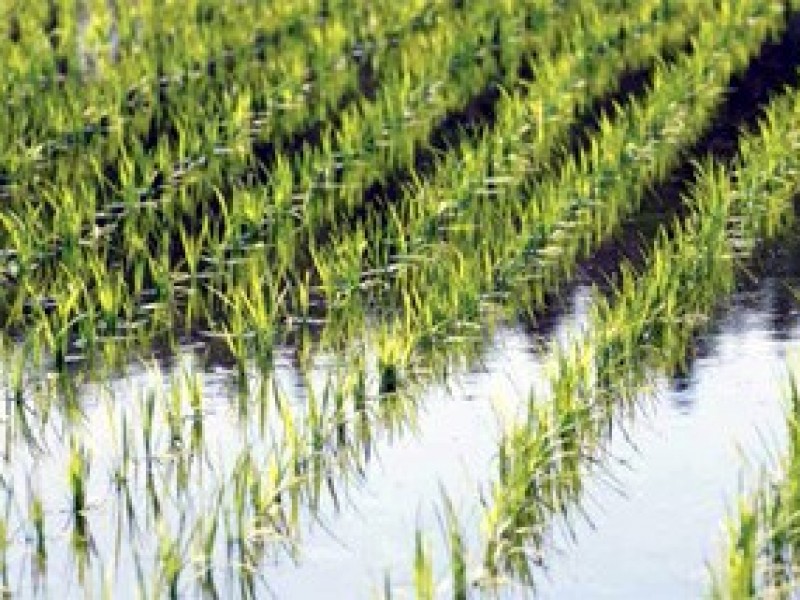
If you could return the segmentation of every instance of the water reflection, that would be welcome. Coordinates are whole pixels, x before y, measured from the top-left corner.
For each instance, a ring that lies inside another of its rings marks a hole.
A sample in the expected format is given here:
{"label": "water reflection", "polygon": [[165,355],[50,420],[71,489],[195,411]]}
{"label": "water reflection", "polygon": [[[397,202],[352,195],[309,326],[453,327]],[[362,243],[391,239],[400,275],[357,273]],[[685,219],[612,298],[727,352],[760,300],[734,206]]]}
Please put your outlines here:
{"label": "water reflection", "polygon": [[[534,348],[520,331],[502,330],[486,353],[482,336],[443,350],[445,362],[428,355],[419,359],[434,370],[387,389],[383,369],[368,341],[356,339],[344,353],[317,352],[308,360],[291,347],[276,348],[272,368],[266,373],[253,364],[243,390],[238,372],[213,360],[213,345],[189,346],[181,356],[129,366],[123,376],[100,383],[87,383],[85,378],[61,377],[40,368],[22,370],[18,396],[11,387],[0,390],[9,400],[0,431],[0,446],[5,447],[1,525],[9,527],[9,551],[0,553],[12,570],[31,574],[11,579],[11,591],[25,596],[44,595],[62,582],[69,595],[79,596],[82,589],[136,590],[148,596],[202,589],[216,593],[259,593],[274,584],[257,574],[264,563],[276,564],[282,573],[295,561],[317,551],[318,540],[298,529],[301,524],[316,523],[315,536],[359,511],[374,512],[363,498],[364,481],[376,472],[420,475],[432,482],[465,466],[461,496],[473,498],[479,478],[488,474],[496,429],[491,427],[496,407],[486,401],[489,388],[497,397],[522,399],[538,377]],[[416,480],[406,483],[404,495],[393,492],[381,503],[390,518],[413,503]],[[399,529],[389,548],[404,543],[409,530]],[[513,405],[498,405],[498,413],[512,419]],[[408,464],[427,465],[429,469],[407,469]],[[333,418],[320,421],[320,410]],[[465,371],[466,363],[482,367]],[[5,372],[0,381],[15,380]]]}

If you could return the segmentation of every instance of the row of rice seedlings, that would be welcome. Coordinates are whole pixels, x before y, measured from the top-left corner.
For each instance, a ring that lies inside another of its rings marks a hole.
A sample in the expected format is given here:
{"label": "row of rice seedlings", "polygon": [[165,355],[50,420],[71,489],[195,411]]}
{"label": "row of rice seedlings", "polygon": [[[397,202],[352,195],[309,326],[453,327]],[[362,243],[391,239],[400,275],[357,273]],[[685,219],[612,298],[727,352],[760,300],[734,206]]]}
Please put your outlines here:
{"label": "row of rice seedlings", "polygon": [[[90,186],[81,178],[78,190],[60,189],[56,188],[58,198],[50,191],[46,196],[52,204],[53,221],[48,223],[46,227],[50,232],[46,237],[51,239],[45,245],[58,247],[61,241],[59,231],[65,228],[70,232],[64,236],[72,242],[66,245],[74,247],[79,240],[91,244],[92,232],[91,224],[94,220],[94,210],[99,201]],[[25,238],[26,234],[22,231],[25,215],[36,215],[35,220],[42,220],[41,196],[36,195],[36,207],[32,197],[20,208],[19,212],[11,212],[4,217],[7,230],[13,232],[13,241],[15,246]],[[30,247],[21,252],[19,248],[10,248],[5,257],[11,273],[17,273],[26,267],[25,260],[35,255],[40,262],[51,250],[43,249],[32,252]],[[32,236],[31,240],[42,237],[29,230]],[[84,207],[89,207],[88,211],[80,211]],[[109,233],[104,228],[102,234]],[[89,233],[83,234],[88,227]],[[80,203],[74,199],[80,197]]]}
{"label": "row of rice seedlings", "polygon": [[[537,60],[529,66],[538,78],[554,63],[576,62],[575,54],[589,53],[603,47],[599,42],[597,48],[592,48],[592,40],[586,37],[586,31],[590,31],[597,40],[611,38],[610,32],[620,30],[642,33],[640,28],[649,26],[652,21],[658,21],[663,12],[663,5],[656,8],[642,9],[640,14],[633,16],[611,12],[604,6],[592,6],[581,11],[567,31],[558,33],[562,36],[557,45],[558,51],[554,53],[539,53]],[[509,124],[503,122],[505,112],[515,99],[530,98],[539,90],[529,90],[527,84],[511,81],[515,84],[502,93],[496,109],[499,114],[499,123],[493,125],[492,139],[503,137]],[[458,179],[465,169],[454,162],[441,161],[436,166],[436,184],[445,185],[441,180],[448,179],[448,172],[451,178]],[[393,198],[387,198],[376,210],[383,210],[386,204],[392,204]],[[347,181],[348,174],[339,182],[346,187],[352,187]],[[463,140],[462,144],[469,147],[475,144],[474,140]],[[428,205],[427,198],[418,202],[423,206]],[[369,212],[373,206],[358,207]],[[454,192],[454,186],[447,185],[449,191]],[[641,49],[642,54],[647,54],[649,49]],[[444,156],[454,156],[451,151]],[[686,19],[692,20],[691,13]],[[446,171],[453,168],[455,173]],[[551,24],[549,32],[554,30]],[[355,187],[356,193],[361,191]],[[576,29],[581,33],[575,34]],[[568,106],[573,106],[567,101]]]}
{"label": "row of rice seedlings", "polygon": [[[493,286],[514,293],[532,294],[533,304],[541,306],[546,292],[550,291],[572,271],[578,257],[588,255],[597,243],[611,234],[625,216],[635,212],[648,185],[664,178],[679,159],[681,148],[697,139],[723,98],[731,75],[743,69],[765,38],[783,28],[784,18],[778,5],[748,5],[739,3],[714,22],[703,24],[694,40],[692,52],[678,58],[674,64],[656,67],[651,88],[645,97],[612,119],[603,118],[597,135],[591,138],[589,148],[566,161],[559,172],[535,183],[524,201],[477,201],[472,204],[465,218],[454,220],[446,234],[460,248],[486,246],[487,261],[492,267]],[[504,242],[494,246],[481,240],[478,232],[488,226]]]}
{"label": "row of rice seedlings", "polygon": [[[310,233],[338,220],[340,205],[358,202],[367,186],[394,168],[413,161],[413,147],[426,137],[437,117],[447,111],[448,106],[434,101],[429,110],[422,110],[414,127],[407,127],[408,108],[425,85],[410,85],[408,79],[399,78],[381,89],[381,98],[372,104],[359,106],[344,115],[342,129],[330,131],[323,139],[320,150],[307,151],[295,160],[296,167],[288,167],[289,159],[278,164],[271,187],[273,200],[284,207],[275,209],[260,202],[258,192],[245,191],[231,200],[254,208],[246,219],[238,220],[239,227],[229,227],[229,231],[255,231],[256,237],[262,237],[263,222],[268,221],[271,237],[279,241],[269,251],[274,252],[279,273],[292,274]],[[376,129],[390,122],[397,122],[397,127],[390,142],[373,147]],[[445,82],[449,106],[457,106],[470,96],[463,91],[454,91],[463,85]],[[464,76],[463,81],[470,82],[471,90],[479,89],[473,81],[483,82],[496,66],[475,65],[480,77]],[[472,56],[468,46],[458,51],[465,56]],[[550,24],[549,30],[556,37],[560,29]],[[433,81],[429,65],[424,71],[429,81]],[[370,160],[366,161],[357,157],[364,151]],[[295,192],[299,187],[308,191],[299,195]],[[549,44],[543,40],[537,40],[543,47]],[[559,21],[563,26],[568,21],[564,18]],[[235,238],[231,245],[238,245]]]}
{"label": "row of rice seedlings", "polygon": [[[212,160],[217,151],[232,146],[230,142],[249,138],[272,139],[314,119],[326,119],[345,95],[355,93],[359,86],[359,65],[367,59],[356,53],[372,38],[372,44],[384,48],[404,40],[416,27],[421,1],[394,8],[371,5],[350,9],[280,40],[281,52],[254,51],[254,40],[227,43],[227,54],[212,56],[199,67],[188,60],[181,69],[166,70],[162,56],[185,54],[177,42],[159,52],[137,53],[145,73],[130,78],[122,71],[96,92],[76,85],[75,89],[58,89],[13,103],[20,109],[10,111],[4,133],[9,141],[9,168],[17,185],[24,185],[28,178],[46,174],[58,178],[58,184],[65,184],[64,171],[87,181],[96,181],[108,195],[118,195],[115,185],[124,188],[129,171],[137,166],[143,171],[138,177],[152,177],[157,171],[169,175],[180,168],[181,161]],[[184,145],[170,150],[174,156],[165,155],[159,138],[172,135]],[[200,133],[213,134],[215,129],[221,129],[203,144],[194,138]],[[214,22],[222,32],[242,29]],[[159,160],[147,159],[154,149],[159,149]],[[147,188],[151,181],[138,181],[139,187]],[[286,27],[298,30],[298,24],[290,21]],[[253,24],[265,20],[251,14]]]}
{"label": "row of rice seedlings", "polygon": [[[436,168],[437,178],[421,183],[406,202],[397,207],[402,224],[407,224],[402,236],[413,240],[416,236],[448,233],[448,225],[471,203],[489,199],[496,204],[525,193],[526,186],[545,169],[553,153],[563,144],[576,117],[600,98],[612,91],[625,72],[640,69],[685,40],[698,21],[713,14],[713,7],[689,2],[643,2],[634,13],[626,13],[623,18],[613,18],[605,12],[594,15],[572,30],[566,45],[569,50],[538,64],[532,81],[502,97],[497,107],[497,123],[476,142],[465,141],[440,161]],[[456,222],[452,229],[466,226]],[[409,211],[414,216],[406,216],[403,211]]]}
{"label": "row of rice seedlings", "polygon": [[[71,283],[82,280],[86,281],[97,280],[99,289],[101,279],[106,282],[104,263],[111,264],[115,263],[103,252],[110,252],[110,250],[102,249],[99,257],[95,251],[91,240],[86,244],[90,249],[86,252],[79,251],[71,253],[75,260],[63,261],[71,265],[66,269],[60,268],[56,279],[65,278]],[[147,231],[141,233],[136,231],[135,226],[131,224],[130,228],[126,228],[126,234],[131,230],[129,234],[134,239],[124,247],[128,248],[128,257],[136,266],[132,280],[141,281],[143,277],[136,277],[136,272],[140,272],[149,266],[152,274],[153,267],[159,265],[159,263],[154,264],[151,257],[153,253],[162,255],[166,264],[170,264],[170,253],[173,246],[168,238],[162,237],[156,241],[149,240]],[[30,270],[31,265],[21,265],[20,257],[28,258],[36,262],[38,253],[29,248],[23,253],[18,247],[14,252],[15,277],[19,279],[19,273],[27,274]],[[77,202],[71,202],[65,206],[64,201],[65,196],[61,195],[62,209],[58,212],[66,219],[68,223],[72,222],[71,216],[76,212]],[[15,231],[15,242],[20,242],[25,238],[20,231],[19,222],[6,218],[7,231]],[[23,277],[24,284],[17,289],[34,288],[40,288],[42,297],[51,297],[47,289],[42,289],[38,283],[26,282]],[[106,295],[109,299],[107,313],[111,314],[116,307],[115,305],[124,304],[120,301],[114,303],[113,299],[121,296],[112,292]],[[152,229],[156,223],[152,215],[146,215],[150,218],[143,219],[146,229]],[[57,285],[54,280],[51,288],[60,290],[69,289],[70,285],[61,285],[66,282],[62,279]],[[52,276],[48,269],[39,269],[34,279]],[[74,241],[77,233],[75,223],[66,226],[72,231],[70,236]],[[216,253],[225,252],[225,243],[217,247]],[[163,274],[169,275],[169,266],[165,271],[160,265],[159,268]],[[70,303],[58,302],[53,303],[59,306],[70,306]],[[10,304],[19,306],[20,296]],[[118,283],[116,287],[121,293],[121,280],[117,278]],[[160,277],[150,276],[150,281],[158,281]],[[226,233],[231,230],[227,223],[223,229]],[[80,271],[88,271],[89,275],[81,276]],[[235,238],[230,245],[239,246]],[[163,244],[160,248],[152,248],[158,245],[160,240]],[[250,201],[249,206],[254,207],[257,203]],[[40,236],[32,235],[29,239],[36,239]],[[77,244],[73,243],[69,245],[74,249]],[[84,196],[91,192],[86,189]],[[192,247],[202,247],[201,243]],[[134,290],[138,293],[143,290]],[[82,270],[77,266],[82,265]],[[142,252],[145,256],[139,256]],[[196,260],[190,261],[196,264]],[[133,253],[129,251],[135,249]]]}
{"label": "row of rice seedlings", "polygon": [[[271,187],[274,201],[279,199],[284,209],[256,208],[262,205],[250,190],[241,193],[241,198],[235,197],[233,201],[256,207],[246,223],[241,223],[241,229],[258,231],[265,219],[270,222],[272,237],[280,241],[270,250],[276,254],[275,260],[288,272],[293,272],[310,233],[338,221],[342,206],[360,202],[365,188],[395,169],[413,163],[414,147],[426,137],[437,117],[462,103],[484,85],[493,68],[476,64],[476,77],[467,73],[457,78],[461,83],[443,82],[440,89],[448,103],[435,102],[427,109],[421,108],[416,117],[409,112],[409,106],[430,102],[419,94],[429,86],[398,79],[381,89],[381,98],[374,103],[357,107],[343,116],[342,129],[330,131],[323,139],[320,149],[307,152],[295,159],[295,167],[288,167],[289,158],[276,169]],[[554,43],[544,40],[557,37],[568,21],[567,17],[559,17],[558,24],[548,23],[548,36],[537,40],[536,45],[545,48]],[[376,145],[377,131],[382,127],[385,132],[387,123],[396,123],[390,140]],[[458,52],[465,56],[473,56],[467,46]],[[357,240],[348,240],[348,248],[356,249]],[[434,81],[428,67],[427,82]],[[311,248],[311,261],[318,259]],[[511,56],[518,60],[518,53],[510,52]],[[469,90],[463,90],[465,82],[469,85]],[[547,10],[542,6],[536,6],[539,11]],[[413,128],[407,121],[413,117]],[[297,189],[308,191],[297,195]]]}
{"label": "row of rice seedlings", "polygon": [[771,105],[757,132],[742,139],[739,157],[730,171],[712,162],[702,165],[689,202],[691,215],[660,236],[640,277],[626,269],[611,300],[598,297],[592,310],[591,324],[584,336],[554,349],[550,399],[530,399],[527,416],[506,434],[500,444],[498,477],[494,484],[483,524],[486,530],[485,567],[492,578],[507,572],[530,582],[552,515],[567,513],[580,500],[583,476],[603,462],[603,448],[611,423],[627,411],[655,372],[670,374],[681,368],[694,333],[705,325],[710,314],[733,285],[737,259],[747,257],[758,239],[770,238],[786,226],[791,217],[791,204],[800,183],[800,165],[792,150],[800,144],[800,94],[792,90]]}
{"label": "row of rice seedlings", "polygon": [[[125,124],[108,135],[90,136],[88,144],[80,144],[80,154],[57,163],[56,176],[50,178],[34,171],[32,189],[19,189],[12,199],[22,204],[18,212],[26,215],[30,203],[40,204],[43,196],[48,199],[57,215],[61,197],[76,195],[86,199],[80,220],[73,212],[73,223],[80,221],[80,231],[92,231],[95,223],[106,223],[128,209],[142,207],[137,199],[151,200],[161,194],[161,187],[174,185],[183,180],[201,177],[204,165],[211,180],[204,179],[198,193],[214,196],[212,191],[225,171],[227,179],[235,180],[243,164],[252,164],[251,138],[268,138],[272,144],[279,132],[292,132],[296,125],[315,116],[322,119],[338,102],[345,90],[358,85],[358,70],[346,56],[338,56],[337,49],[351,46],[355,55],[360,44],[358,37],[372,37],[405,21],[414,32],[420,15],[408,12],[409,4],[399,20],[393,12],[383,10],[386,20],[376,25],[373,18],[365,19],[373,31],[342,32],[341,24],[334,23],[314,35],[314,43],[284,44],[276,60],[270,55],[257,62],[256,68],[235,66],[220,70],[225,77],[215,77],[210,87],[206,82],[207,78],[181,77],[176,86],[164,86],[164,81],[151,78],[135,95],[145,103],[132,114],[110,120]],[[287,113],[268,98],[270,94],[282,94],[287,85],[297,91],[308,88],[313,97],[309,102],[294,102]],[[154,129],[171,129],[180,128],[178,141],[151,140]],[[415,38],[388,36],[373,43],[393,45],[401,41],[405,48],[416,48]],[[315,73],[333,73],[342,86],[328,79],[309,83]],[[106,225],[99,229],[107,236],[113,227]],[[304,62],[316,66],[311,72],[303,67]],[[393,71],[392,60],[387,60],[387,68]],[[389,52],[389,59],[403,49]],[[157,143],[156,153],[148,147]],[[130,89],[123,95],[130,101]],[[427,8],[424,14],[427,19],[431,12]],[[100,210],[105,203],[110,210]]]}

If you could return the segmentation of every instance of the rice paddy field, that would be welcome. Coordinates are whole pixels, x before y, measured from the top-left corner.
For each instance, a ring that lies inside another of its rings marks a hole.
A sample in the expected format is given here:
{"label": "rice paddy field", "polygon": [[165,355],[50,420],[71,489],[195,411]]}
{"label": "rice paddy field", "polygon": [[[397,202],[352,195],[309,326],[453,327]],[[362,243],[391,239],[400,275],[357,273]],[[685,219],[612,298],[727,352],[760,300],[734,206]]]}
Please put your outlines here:
{"label": "rice paddy field", "polygon": [[800,0],[6,0],[0,4],[0,85],[6,108],[0,121],[0,598],[455,598],[797,598],[800,589]]}

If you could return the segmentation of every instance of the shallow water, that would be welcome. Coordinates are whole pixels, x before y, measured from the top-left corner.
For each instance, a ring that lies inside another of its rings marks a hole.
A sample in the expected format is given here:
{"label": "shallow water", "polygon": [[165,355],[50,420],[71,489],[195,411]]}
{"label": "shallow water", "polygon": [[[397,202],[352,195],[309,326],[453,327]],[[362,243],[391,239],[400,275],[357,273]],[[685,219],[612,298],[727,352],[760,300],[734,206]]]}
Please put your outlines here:
{"label": "shallow water", "polygon": [[[588,476],[585,513],[554,524],[552,547],[546,548],[546,568],[538,572],[537,593],[543,598],[692,598],[702,596],[707,584],[707,567],[719,549],[723,522],[740,491],[753,488],[760,465],[781,449],[783,425],[782,389],[789,357],[800,339],[797,308],[783,278],[772,278],[737,293],[698,344],[689,372],[677,380],[660,381],[644,400],[636,417],[617,426],[611,445],[614,481]],[[240,415],[228,370],[195,371],[191,352],[160,372],[133,368],[124,378],[83,390],[80,422],[69,426],[55,416],[36,433],[44,452],[26,451],[0,428],[0,446],[10,448],[2,483],[17,491],[10,523],[28,524],[13,531],[9,560],[10,587],[22,596],[48,596],[57,588],[63,597],[83,597],[71,547],[70,497],[65,482],[69,459],[68,430],[86,431],[92,466],[88,495],[91,548],[86,584],[100,590],[104,576],[115,594],[136,588],[135,554],[149,573],[159,552],[145,533],[156,525],[154,502],[142,489],[143,472],[153,470],[163,497],[159,499],[162,519],[179,532],[179,519],[210,513],[214,498],[244,452],[265,454],[282,439],[274,408],[260,425],[257,408]],[[591,295],[587,286],[576,287],[562,312],[539,331],[503,326],[494,333],[474,369],[454,373],[445,383],[429,385],[417,398],[418,410],[411,410],[397,426],[378,425],[351,473],[342,474],[333,494],[322,494],[316,511],[301,506],[299,545],[275,543],[260,560],[261,592],[280,598],[375,597],[389,576],[394,597],[410,597],[415,529],[423,531],[430,546],[441,597],[448,597],[448,560],[441,523],[442,493],[449,497],[463,526],[474,577],[479,563],[481,496],[494,475],[498,436],[504,424],[514,421],[531,392],[545,392],[543,340],[565,338],[584,328]],[[188,489],[176,490],[181,453],[171,449],[164,416],[157,407],[152,465],[145,459],[140,438],[131,445],[136,510],[127,517],[108,476],[119,461],[122,414],[133,432],[140,431],[143,389],[182,371],[197,373],[203,388],[204,447],[190,464]],[[306,381],[300,374],[293,350],[277,351],[272,386],[283,394],[299,416],[311,390],[320,395],[335,359],[319,355]],[[45,577],[36,574],[26,495],[29,488],[41,495],[47,520],[48,565]],[[223,560],[213,566],[220,594],[231,595],[239,588],[235,574]],[[512,598],[530,595],[530,590],[508,588],[500,594]]]}
{"label": "shallow water", "polygon": [[[27,388],[34,431],[27,442],[15,417],[9,412],[0,429],[0,447],[7,448],[2,483],[9,495],[0,494],[11,530],[8,558],[11,591],[22,596],[48,597],[56,588],[66,597],[82,597],[82,584],[96,590],[106,586],[117,595],[137,588],[137,561],[143,565],[146,583],[158,569],[157,528],[165,526],[180,543],[188,529],[181,522],[200,523],[204,514],[212,515],[215,494],[231,492],[228,480],[242,456],[268,456],[284,437],[278,414],[270,399],[278,392],[298,418],[304,414],[310,393],[319,399],[337,364],[335,356],[318,355],[306,377],[302,376],[293,349],[277,350],[264,419],[258,415],[263,401],[252,397],[246,414],[239,413],[231,372],[221,367],[203,371],[191,350],[165,364],[132,365],[121,378],[80,388],[80,412],[70,420],[58,409],[39,426],[34,390],[41,386],[47,396],[52,376],[31,371]],[[468,503],[476,515],[477,485],[490,470],[499,423],[516,417],[515,408],[541,380],[535,348],[542,344],[537,336],[507,328],[495,333],[473,371],[456,370],[446,383],[429,385],[416,403],[395,422],[374,422],[361,456],[340,473],[333,493],[322,493],[319,510],[302,505],[300,545],[276,543],[264,553],[263,585],[281,597],[305,596],[295,582],[325,581],[326,589],[339,584],[344,598],[354,589],[368,590],[386,568],[399,572],[405,565],[405,554],[397,550],[412,538],[416,515],[422,515],[440,499],[440,484],[448,490],[459,508]],[[70,438],[74,436],[89,455],[90,470],[87,479],[88,548],[84,575],[76,564],[72,534],[75,526],[67,483],[70,460]],[[187,431],[193,418],[185,397],[179,401],[184,445],[173,447],[165,407],[171,400],[174,386],[183,397],[183,376],[195,377],[202,391],[203,438],[199,449],[189,449]],[[37,571],[29,503],[34,495],[41,499],[45,516],[46,570]],[[110,477],[122,462],[124,427],[128,430],[130,508]],[[212,566],[218,591],[224,595],[234,594],[238,586],[234,571],[222,560]],[[149,392],[155,395],[151,450],[145,450],[142,428]],[[376,393],[375,362],[367,353],[367,387]],[[223,522],[217,546],[223,558],[232,533]],[[589,297],[584,289],[573,298],[573,313],[582,314]],[[556,336],[565,335],[569,319],[552,320]],[[380,553],[371,544],[376,538],[387,540]],[[155,494],[144,491],[150,476],[155,480]],[[185,544],[182,550],[186,558],[197,550]],[[344,530],[348,552],[343,552],[342,537],[335,532]],[[187,470],[183,489],[179,483],[181,468]],[[192,568],[186,567],[183,588]],[[434,525],[429,518],[419,525]]]}

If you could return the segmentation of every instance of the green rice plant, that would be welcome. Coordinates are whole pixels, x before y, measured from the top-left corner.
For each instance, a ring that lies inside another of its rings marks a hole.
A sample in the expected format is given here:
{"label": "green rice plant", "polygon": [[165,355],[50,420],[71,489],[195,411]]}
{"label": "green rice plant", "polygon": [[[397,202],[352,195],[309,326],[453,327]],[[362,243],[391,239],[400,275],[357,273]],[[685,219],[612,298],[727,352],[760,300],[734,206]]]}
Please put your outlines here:
{"label": "green rice plant", "polygon": [[435,596],[436,589],[432,564],[429,551],[422,531],[418,529],[415,536],[415,551],[413,579],[415,596],[421,600],[432,600]]}
{"label": "green rice plant", "polygon": [[763,543],[759,535],[762,526],[757,512],[758,508],[750,505],[746,502],[740,501],[736,520],[729,528],[730,547],[727,551],[726,561],[724,565],[724,580],[714,582],[712,589],[712,596],[718,598],[753,598],[757,597],[756,575],[758,571],[758,562],[759,547]]}
{"label": "green rice plant", "polygon": [[33,495],[30,502],[30,518],[34,528],[35,552],[36,568],[39,572],[43,572],[46,568],[47,554],[47,549],[45,537],[45,517],[43,505],[41,497],[37,495]]}

